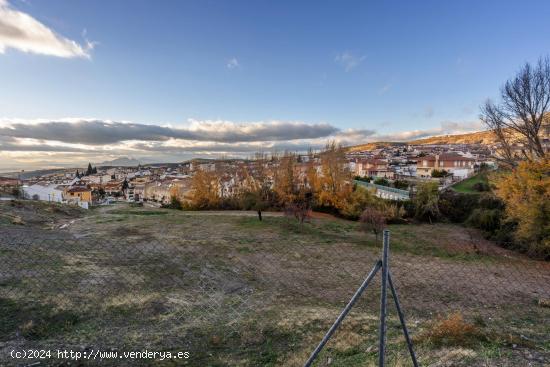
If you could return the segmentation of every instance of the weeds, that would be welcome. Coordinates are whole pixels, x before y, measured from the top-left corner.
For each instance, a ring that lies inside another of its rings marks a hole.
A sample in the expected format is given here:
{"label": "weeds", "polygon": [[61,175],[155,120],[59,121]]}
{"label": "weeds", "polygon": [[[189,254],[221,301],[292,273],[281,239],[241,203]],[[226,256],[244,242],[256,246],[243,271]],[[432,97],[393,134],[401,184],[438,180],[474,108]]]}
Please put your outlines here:
{"label": "weeds", "polygon": [[477,326],[471,323],[465,321],[461,313],[456,312],[444,317],[440,317],[431,324],[425,332],[419,335],[418,341],[423,342],[427,342],[437,347],[446,346],[457,346],[470,347],[478,345],[481,342],[487,341],[488,339],[484,332]]}

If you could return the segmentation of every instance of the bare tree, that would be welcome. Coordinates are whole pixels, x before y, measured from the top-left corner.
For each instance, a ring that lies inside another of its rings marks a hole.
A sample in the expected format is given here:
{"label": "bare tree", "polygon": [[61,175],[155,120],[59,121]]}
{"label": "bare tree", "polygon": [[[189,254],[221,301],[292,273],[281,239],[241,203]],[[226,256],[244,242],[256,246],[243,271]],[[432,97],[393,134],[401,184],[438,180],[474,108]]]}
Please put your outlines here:
{"label": "bare tree", "polygon": [[312,192],[308,190],[302,189],[296,196],[292,202],[286,204],[284,212],[286,217],[293,217],[299,221],[302,226],[307,219],[311,218],[313,196]]}
{"label": "bare tree", "polygon": [[518,135],[526,144],[528,150],[523,152],[523,157],[529,160],[543,158],[545,154],[539,134],[544,124],[549,122],[550,102],[550,60],[542,57],[534,67],[527,62],[514,78],[507,81],[501,90],[501,104],[496,104],[489,100],[481,109],[481,119],[485,125],[495,133],[503,151],[503,158],[513,165],[514,157],[511,147],[514,135]]}
{"label": "bare tree", "polygon": [[382,211],[376,208],[372,207],[367,207],[361,215],[359,220],[361,229],[366,232],[371,232],[375,234],[377,241],[378,239],[378,234],[381,233],[386,223],[386,214]]}

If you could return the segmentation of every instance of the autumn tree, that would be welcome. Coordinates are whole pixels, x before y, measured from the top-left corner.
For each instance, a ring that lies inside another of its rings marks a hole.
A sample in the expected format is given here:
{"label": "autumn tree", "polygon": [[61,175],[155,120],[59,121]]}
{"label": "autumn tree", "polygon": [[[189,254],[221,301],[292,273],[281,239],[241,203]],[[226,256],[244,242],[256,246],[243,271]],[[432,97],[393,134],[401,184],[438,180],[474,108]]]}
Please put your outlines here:
{"label": "autumn tree", "polygon": [[220,190],[218,178],[214,172],[209,172],[199,169],[195,173],[192,179],[191,184],[192,195],[191,200],[191,204],[193,208],[201,210],[202,209],[209,209],[216,208],[219,204],[221,199],[220,196]]}
{"label": "autumn tree", "polygon": [[296,197],[299,185],[298,179],[296,173],[296,155],[292,153],[286,152],[279,160],[278,165],[275,170],[274,177],[274,190],[283,205],[289,203],[293,202]]}
{"label": "autumn tree", "polygon": [[258,220],[262,221],[262,211],[268,209],[271,203],[272,198],[271,181],[266,167],[268,159],[267,155],[261,153],[257,153],[251,165],[246,168],[243,173],[245,177],[245,188],[241,195],[241,203],[244,208],[254,210],[258,213]]}
{"label": "autumn tree", "polygon": [[340,204],[340,214],[346,218],[355,220],[359,219],[364,210],[368,207],[373,207],[378,208],[382,202],[382,200],[376,197],[373,190],[372,190],[360,185],[356,185],[353,190]]}
{"label": "autumn tree", "polygon": [[514,235],[516,239],[530,254],[550,258],[550,159],[543,159],[538,161],[528,162],[521,162],[515,169],[502,173],[493,180],[496,187],[495,194],[505,202],[505,211],[507,219],[517,223],[517,228]]}
{"label": "autumn tree", "polygon": [[306,180],[305,184],[311,191],[316,196],[320,189],[320,184],[319,171],[318,173],[317,168],[314,151],[310,148],[308,151],[308,157],[306,173]]}
{"label": "autumn tree", "polygon": [[353,190],[351,183],[351,175],[345,155],[344,149],[333,141],[327,144],[324,151],[320,153],[321,161],[321,175],[319,179],[319,186],[318,201],[321,206],[332,207],[340,209],[345,198],[350,195]]}
{"label": "autumn tree", "polygon": [[501,145],[502,152],[501,157],[510,167],[516,165],[512,147],[516,135],[526,147],[522,152],[522,159],[533,160],[545,158],[545,153],[541,140],[540,133],[545,124],[550,123],[549,115],[550,109],[550,59],[541,57],[536,65],[526,63],[520,70],[515,77],[507,81],[501,89],[500,100],[498,104],[488,100],[481,109],[481,120],[494,133]]}

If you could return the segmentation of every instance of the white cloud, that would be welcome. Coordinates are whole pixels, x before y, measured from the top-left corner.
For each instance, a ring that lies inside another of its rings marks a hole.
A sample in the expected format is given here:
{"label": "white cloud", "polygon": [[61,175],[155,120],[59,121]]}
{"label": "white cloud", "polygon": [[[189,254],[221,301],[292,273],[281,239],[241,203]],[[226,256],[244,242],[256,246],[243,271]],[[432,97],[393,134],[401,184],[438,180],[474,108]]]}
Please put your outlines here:
{"label": "white cloud", "polygon": [[359,56],[350,51],[345,51],[335,56],[335,62],[344,68],[347,73],[352,70],[361,64],[365,60],[366,56]]}
{"label": "white cloud", "polygon": [[240,67],[240,64],[238,60],[234,57],[230,59],[229,59],[226,64],[226,67],[231,70],[231,69],[235,69]]}
{"label": "white cloud", "polygon": [[3,54],[9,48],[16,49],[23,52],[68,58],[90,58],[90,52],[96,44],[86,40],[86,45],[81,45],[74,41],[66,38],[58,34],[31,16],[15,9],[5,0],[0,0],[0,54]]}
{"label": "white cloud", "polygon": [[437,127],[390,133],[380,133],[372,129],[339,129],[327,123],[309,124],[302,122],[269,121],[249,122],[245,123],[220,120],[189,120],[185,126],[151,125],[105,120],[73,118],[54,120],[40,119],[34,120],[0,119],[0,151],[3,158],[0,162],[0,170],[25,169],[59,165],[75,165],[79,162],[100,162],[118,157],[129,156],[143,160],[161,162],[174,162],[197,157],[218,157],[222,155],[237,157],[245,157],[259,151],[306,151],[310,147],[317,150],[324,147],[328,140],[333,140],[345,146],[381,141],[407,141],[431,136],[462,133],[481,130],[480,121],[462,122],[444,121]]}

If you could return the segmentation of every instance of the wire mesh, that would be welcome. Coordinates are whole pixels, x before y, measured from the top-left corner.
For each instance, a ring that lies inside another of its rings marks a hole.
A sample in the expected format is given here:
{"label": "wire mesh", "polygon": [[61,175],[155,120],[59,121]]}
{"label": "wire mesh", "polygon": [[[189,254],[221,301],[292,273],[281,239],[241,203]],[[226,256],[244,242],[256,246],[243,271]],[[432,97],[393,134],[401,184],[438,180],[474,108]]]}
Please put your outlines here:
{"label": "wire mesh", "polygon": [[[264,215],[264,224],[249,216],[209,213],[208,217],[195,213],[180,213],[174,217],[159,219],[156,234],[144,231],[137,225],[116,224],[117,217],[110,218],[104,231],[91,230],[85,223],[74,224],[72,230],[3,225],[0,239],[1,365],[26,365],[8,355],[12,349],[92,350],[187,350],[190,354],[184,365],[301,366],[379,258],[382,244],[371,235],[358,233],[352,238],[348,234],[356,230],[354,224],[324,223],[321,230],[316,220],[303,224],[275,215]],[[550,299],[550,264],[480,243],[465,244],[456,239],[460,252],[443,251],[442,247],[422,249],[415,247],[415,238],[407,239],[407,226],[397,228],[401,234],[390,246],[390,269],[421,365],[480,365],[479,361],[494,366],[545,365],[550,360],[548,351],[550,311],[544,304]],[[380,280],[377,276],[327,346],[315,366],[351,366],[376,365]],[[390,294],[388,298],[388,366],[409,365],[407,351]],[[150,360],[105,360],[103,365],[150,365]],[[60,360],[39,360],[44,365],[56,365]],[[368,237],[366,244],[354,239]],[[23,362],[30,364],[38,360],[32,358]]]}

